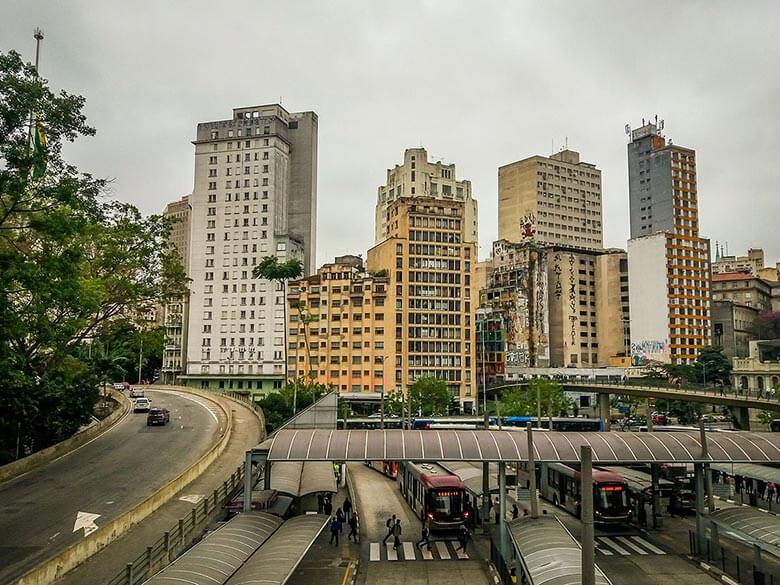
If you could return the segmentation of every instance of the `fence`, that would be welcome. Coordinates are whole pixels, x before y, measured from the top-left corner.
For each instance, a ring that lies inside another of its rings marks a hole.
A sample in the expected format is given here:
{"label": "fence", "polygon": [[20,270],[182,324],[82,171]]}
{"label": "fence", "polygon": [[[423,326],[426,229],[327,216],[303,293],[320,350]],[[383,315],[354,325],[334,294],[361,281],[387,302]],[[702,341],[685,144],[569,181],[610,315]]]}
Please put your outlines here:
{"label": "fence", "polygon": [[754,563],[754,557],[747,554],[740,554],[729,547],[720,546],[716,547],[710,538],[706,538],[705,549],[701,555],[696,555],[696,536],[693,531],[689,531],[689,544],[691,555],[707,563],[709,567],[714,567],[741,585],[780,585],[780,567],[769,554],[762,555],[762,567],[757,567]]}
{"label": "fence", "polygon": [[490,558],[502,583],[505,585],[510,585],[514,583],[513,578],[513,574],[514,570],[509,568],[509,567],[502,556],[498,546],[495,543],[492,537],[490,539]]}
{"label": "fence", "polygon": [[115,576],[107,585],[136,585],[142,583],[169,564],[194,543],[198,541],[208,524],[214,521],[242,486],[244,467],[240,465],[221,486],[195,505],[186,517],[178,519],[178,522],[142,554],[133,561],[127,564],[124,570]]}

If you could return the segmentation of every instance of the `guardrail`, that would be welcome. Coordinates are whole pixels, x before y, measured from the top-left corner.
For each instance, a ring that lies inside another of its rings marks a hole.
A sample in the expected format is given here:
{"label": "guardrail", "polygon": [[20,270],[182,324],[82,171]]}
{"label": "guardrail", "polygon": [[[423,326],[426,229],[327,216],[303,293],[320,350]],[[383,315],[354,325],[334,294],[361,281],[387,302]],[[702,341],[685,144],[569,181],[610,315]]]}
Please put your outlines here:
{"label": "guardrail", "polygon": [[107,585],[138,585],[164,568],[195,543],[201,540],[204,528],[216,519],[225,505],[231,501],[243,482],[243,466],[239,466],[221,486],[191,509],[190,514],[183,518],[179,518],[177,523],[152,545],[147,547],[145,552],[126,565],[125,569],[108,582]]}

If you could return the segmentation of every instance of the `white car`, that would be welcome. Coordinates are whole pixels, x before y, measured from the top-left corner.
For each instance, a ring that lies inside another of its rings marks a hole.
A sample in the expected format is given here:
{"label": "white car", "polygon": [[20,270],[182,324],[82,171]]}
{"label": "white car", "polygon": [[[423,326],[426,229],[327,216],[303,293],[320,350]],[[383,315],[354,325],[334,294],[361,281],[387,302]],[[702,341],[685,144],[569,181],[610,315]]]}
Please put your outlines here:
{"label": "white car", "polygon": [[125,387],[123,382],[116,382],[118,383],[113,383],[113,388],[114,390],[123,391]]}
{"label": "white car", "polygon": [[145,412],[149,412],[151,405],[151,400],[147,398],[139,398],[134,401],[133,410],[134,413]]}

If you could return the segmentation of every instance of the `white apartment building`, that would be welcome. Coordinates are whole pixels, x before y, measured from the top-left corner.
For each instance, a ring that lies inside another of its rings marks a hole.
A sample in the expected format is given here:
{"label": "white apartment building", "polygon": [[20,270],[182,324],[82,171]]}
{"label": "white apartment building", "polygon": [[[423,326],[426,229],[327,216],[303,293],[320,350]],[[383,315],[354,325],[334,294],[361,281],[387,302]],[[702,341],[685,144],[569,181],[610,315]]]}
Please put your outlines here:
{"label": "white apartment building", "polygon": [[284,293],[277,284],[253,277],[253,268],[266,256],[275,255],[282,261],[292,258],[301,258],[307,275],[315,264],[317,143],[317,115],[313,112],[290,113],[278,104],[233,109],[232,119],[198,124],[195,142],[195,174],[192,198],[189,268],[191,288],[185,379],[188,385],[200,388],[224,389],[255,394],[281,388],[284,380],[285,350]]}

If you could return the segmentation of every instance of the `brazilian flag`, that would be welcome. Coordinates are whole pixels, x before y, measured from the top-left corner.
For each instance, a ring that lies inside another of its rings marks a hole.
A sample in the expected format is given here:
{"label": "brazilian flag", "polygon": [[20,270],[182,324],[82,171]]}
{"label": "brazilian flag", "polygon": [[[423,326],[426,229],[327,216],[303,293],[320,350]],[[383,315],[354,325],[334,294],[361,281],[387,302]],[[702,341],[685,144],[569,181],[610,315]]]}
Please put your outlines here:
{"label": "brazilian flag", "polygon": [[42,123],[36,115],[30,130],[30,145],[33,159],[32,174],[33,178],[41,178],[45,173],[47,165],[46,150],[46,139]]}

